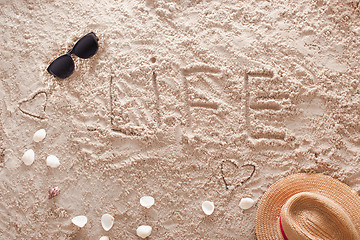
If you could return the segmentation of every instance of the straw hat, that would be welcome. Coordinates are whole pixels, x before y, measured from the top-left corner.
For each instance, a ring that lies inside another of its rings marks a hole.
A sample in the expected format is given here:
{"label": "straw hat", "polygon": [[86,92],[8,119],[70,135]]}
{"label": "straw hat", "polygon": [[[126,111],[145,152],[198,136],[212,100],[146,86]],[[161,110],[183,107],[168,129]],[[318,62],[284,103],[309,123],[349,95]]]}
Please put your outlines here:
{"label": "straw hat", "polygon": [[271,186],[263,196],[257,210],[256,217],[256,234],[258,240],[309,240],[313,239],[320,240],[360,240],[360,196],[352,189],[347,185],[329,176],[321,174],[313,174],[299,173],[281,179]]}

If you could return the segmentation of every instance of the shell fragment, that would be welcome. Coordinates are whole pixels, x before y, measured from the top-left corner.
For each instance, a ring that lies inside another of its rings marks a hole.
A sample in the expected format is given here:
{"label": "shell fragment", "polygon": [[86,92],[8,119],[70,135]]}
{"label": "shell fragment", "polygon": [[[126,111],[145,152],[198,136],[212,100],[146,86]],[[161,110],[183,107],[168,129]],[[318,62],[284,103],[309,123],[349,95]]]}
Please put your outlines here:
{"label": "shell fragment", "polygon": [[72,223],[81,228],[84,227],[87,222],[88,221],[86,216],[77,216],[72,219]]}
{"label": "shell fragment", "polygon": [[38,142],[42,141],[46,137],[46,133],[45,129],[41,129],[37,131],[36,131],[33,136],[33,141]]}
{"label": "shell fragment", "polygon": [[30,150],[27,150],[24,154],[22,158],[22,162],[23,161],[25,165],[29,166],[30,165],[34,162],[35,154],[34,156],[34,151],[32,149],[28,149]]}
{"label": "shell fragment", "polygon": [[142,238],[145,238],[151,235],[152,229],[152,227],[147,225],[142,225],[138,227],[136,231],[137,235]]}
{"label": "shell fragment", "polygon": [[140,203],[143,207],[148,208],[150,208],[153,204],[154,206],[155,201],[153,197],[149,196],[145,196],[140,199]]}
{"label": "shell fragment", "polygon": [[101,236],[99,240],[109,240],[109,237],[107,236],[102,236],[102,238]]}
{"label": "shell fragment", "polygon": [[245,210],[249,209],[250,208],[254,205],[254,200],[250,198],[242,198],[239,204],[239,207]]}
{"label": "shell fragment", "polygon": [[213,213],[214,209],[214,203],[209,201],[204,201],[202,204],[202,209],[206,215],[211,215]]}
{"label": "shell fragment", "polygon": [[103,216],[102,214],[101,221],[102,227],[103,227],[105,231],[109,231],[112,227],[114,222],[114,217],[109,214],[104,214]]}
{"label": "shell fragment", "polygon": [[48,166],[53,168],[57,168],[60,164],[60,161],[59,160],[56,156],[52,155],[49,155],[46,160],[47,167]]}

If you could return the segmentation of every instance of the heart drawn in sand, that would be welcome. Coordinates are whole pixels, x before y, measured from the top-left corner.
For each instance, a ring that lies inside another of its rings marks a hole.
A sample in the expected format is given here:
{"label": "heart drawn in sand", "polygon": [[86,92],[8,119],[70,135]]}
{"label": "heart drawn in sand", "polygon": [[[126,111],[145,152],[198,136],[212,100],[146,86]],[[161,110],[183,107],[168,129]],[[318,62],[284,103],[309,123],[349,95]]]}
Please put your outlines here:
{"label": "heart drawn in sand", "polygon": [[233,189],[241,185],[249,180],[254,174],[256,169],[255,165],[249,163],[241,166],[238,165],[237,161],[236,161],[232,159],[227,159],[229,160],[224,160],[221,164],[221,173],[226,189]]}
{"label": "heart drawn in sand", "polygon": [[19,102],[19,110],[23,113],[29,116],[40,119],[45,119],[46,115],[45,113],[47,100],[47,93],[44,91],[39,91],[34,94],[29,98]]}

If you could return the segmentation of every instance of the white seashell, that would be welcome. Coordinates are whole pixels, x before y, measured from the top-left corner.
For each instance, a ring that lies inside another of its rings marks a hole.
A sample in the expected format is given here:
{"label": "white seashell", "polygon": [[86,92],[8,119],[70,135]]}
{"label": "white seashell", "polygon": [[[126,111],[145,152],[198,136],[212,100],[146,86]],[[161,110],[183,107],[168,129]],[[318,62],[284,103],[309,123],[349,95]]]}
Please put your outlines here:
{"label": "white seashell", "polygon": [[72,219],[72,223],[81,228],[84,227],[88,220],[86,216],[77,216]]}
{"label": "white seashell", "polygon": [[46,136],[46,132],[45,129],[41,129],[37,131],[36,131],[33,136],[33,141],[38,142],[42,141]]}
{"label": "white seashell", "polygon": [[149,196],[145,196],[140,199],[140,203],[143,207],[150,208],[153,204],[154,206],[155,201],[153,197]]}
{"label": "white seashell", "polygon": [[211,215],[213,213],[214,209],[214,203],[209,201],[204,201],[202,204],[202,209],[206,215]]}
{"label": "white seashell", "polygon": [[32,149],[28,149],[30,150],[27,150],[24,154],[22,158],[22,162],[23,161],[25,165],[29,166],[30,165],[34,162],[35,154],[34,156],[34,151]]}
{"label": "white seashell", "polygon": [[48,166],[53,168],[57,168],[60,164],[59,160],[56,156],[52,155],[49,155],[46,160],[47,167]]}
{"label": "white seashell", "polygon": [[102,236],[102,238],[101,236],[99,240],[109,240],[109,237],[107,236]]}
{"label": "white seashell", "polygon": [[147,225],[142,225],[138,227],[136,231],[137,235],[142,238],[145,238],[151,235],[152,229],[152,227]]}
{"label": "white seashell", "polygon": [[245,210],[249,209],[250,208],[254,205],[254,200],[250,198],[242,198],[239,204],[239,207]]}
{"label": "white seashell", "polygon": [[112,227],[114,222],[114,217],[108,214],[104,214],[103,216],[102,214],[101,221],[102,227],[103,227],[105,231],[109,231]]}

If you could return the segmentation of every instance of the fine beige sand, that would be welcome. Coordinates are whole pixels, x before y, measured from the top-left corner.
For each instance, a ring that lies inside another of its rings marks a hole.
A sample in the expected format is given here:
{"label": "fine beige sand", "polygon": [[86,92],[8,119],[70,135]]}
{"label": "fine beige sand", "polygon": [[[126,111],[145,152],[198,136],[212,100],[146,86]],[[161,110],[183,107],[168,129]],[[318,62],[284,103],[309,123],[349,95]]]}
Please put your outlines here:
{"label": "fine beige sand", "polygon": [[[150,225],[153,229],[150,239],[256,239],[255,228],[256,207],[267,188],[281,177],[300,172],[315,172],[327,174],[343,181],[360,193],[360,4],[358,0],[307,0],[303,1],[173,0],[76,0],[0,0],[0,239],[99,239],[103,234],[113,239],[137,239],[136,230],[139,225]],[[64,80],[54,78],[45,70],[51,61],[68,51],[80,37],[92,31],[99,37],[99,51],[92,58],[83,60],[73,55],[76,67],[74,74]],[[105,212],[115,217],[114,227],[108,233],[102,229],[100,219]],[[30,148],[35,151],[35,162],[30,166],[25,166],[20,157]],[[206,200],[214,202],[216,211],[207,217],[201,210],[201,203]],[[255,206],[245,211],[237,206],[243,196],[255,199]],[[71,219],[78,215],[88,216],[88,223],[81,230],[71,223]],[[149,209],[143,208],[138,201],[146,194],[155,197],[155,205]],[[54,170],[45,165],[47,155],[56,155],[62,164]],[[36,143],[32,141],[33,133],[43,127],[48,134],[43,142]],[[56,185],[62,193],[49,201],[48,189]]]}

